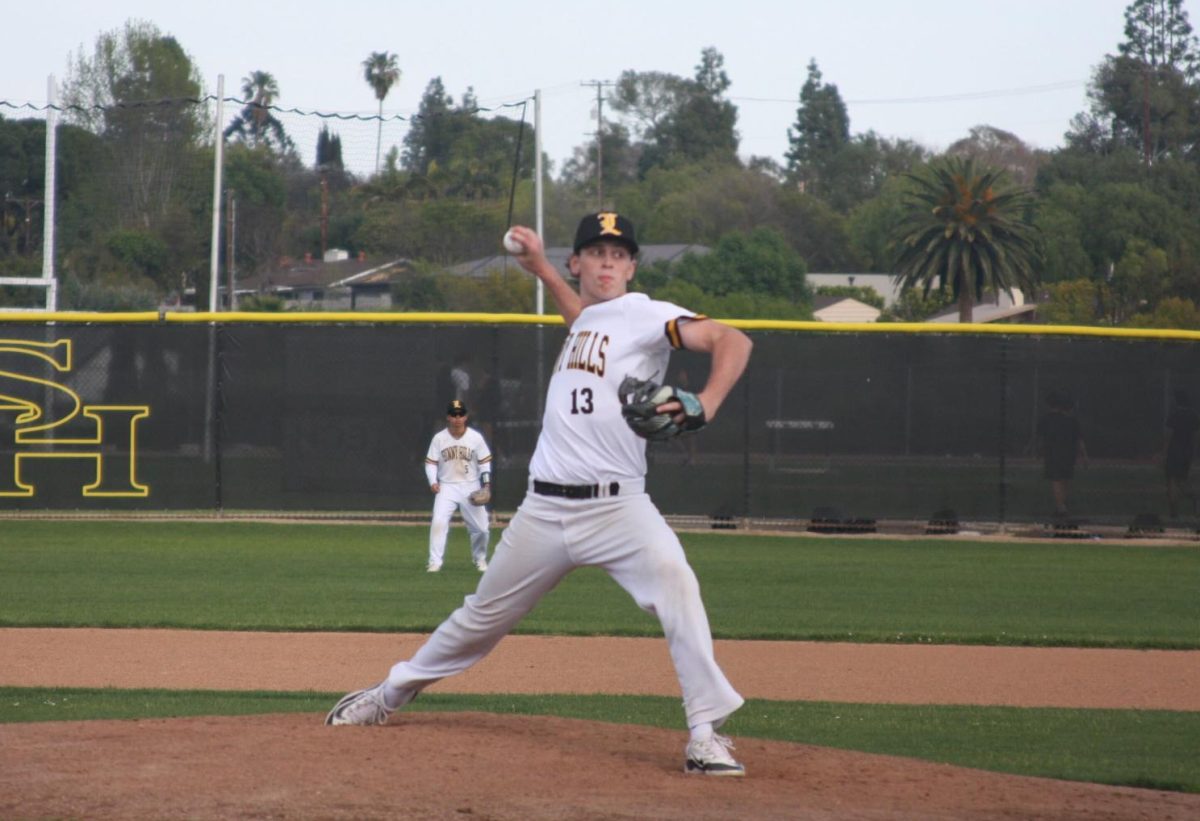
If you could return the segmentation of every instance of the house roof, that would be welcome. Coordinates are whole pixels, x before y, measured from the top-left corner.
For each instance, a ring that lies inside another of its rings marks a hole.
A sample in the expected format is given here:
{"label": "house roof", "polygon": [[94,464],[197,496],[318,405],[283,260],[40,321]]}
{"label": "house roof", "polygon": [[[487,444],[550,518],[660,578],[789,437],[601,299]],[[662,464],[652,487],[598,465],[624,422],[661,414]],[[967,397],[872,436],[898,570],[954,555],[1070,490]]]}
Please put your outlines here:
{"label": "house roof", "polygon": [[876,322],[882,312],[877,308],[850,297],[840,297],[825,295],[817,295],[813,301],[813,315],[818,321],[833,322]]}
{"label": "house roof", "polygon": [[[1037,308],[1036,303],[1026,303],[1022,292],[1014,287],[1011,298],[1007,293],[1002,292],[991,297],[995,301],[979,303],[972,308],[972,323],[985,323],[1015,320],[1032,320]],[[924,321],[932,323],[959,323],[958,310],[956,306],[947,311]]]}
{"label": "house roof", "polygon": [[346,287],[387,284],[397,275],[407,272],[410,268],[410,261],[403,258],[386,261],[355,259],[326,262],[318,260],[284,260],[275,268],[237,281],[240,289],[263,292]]}

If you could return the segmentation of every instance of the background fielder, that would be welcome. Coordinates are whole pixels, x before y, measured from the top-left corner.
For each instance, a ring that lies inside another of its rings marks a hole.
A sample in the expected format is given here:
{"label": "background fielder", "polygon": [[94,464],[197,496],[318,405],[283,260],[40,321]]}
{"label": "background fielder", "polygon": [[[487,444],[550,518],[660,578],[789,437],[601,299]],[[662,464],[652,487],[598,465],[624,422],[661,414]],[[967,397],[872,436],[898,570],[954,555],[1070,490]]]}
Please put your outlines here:
{"label": "background fielder", "polygon": [[442,568],[451,518],[456,508],[460,511],[469,534],[473,562],[480,572],[486,571],[489,534],[487,503],[490,499],[490,469],[492,454],[482,435],[468,426],[468,410],[461,400],[454,398],[447,407],[447,427],[433,436],[425,460],[425,472],[430,489],[435,495],[430,531],[427,572],[438,572]]}

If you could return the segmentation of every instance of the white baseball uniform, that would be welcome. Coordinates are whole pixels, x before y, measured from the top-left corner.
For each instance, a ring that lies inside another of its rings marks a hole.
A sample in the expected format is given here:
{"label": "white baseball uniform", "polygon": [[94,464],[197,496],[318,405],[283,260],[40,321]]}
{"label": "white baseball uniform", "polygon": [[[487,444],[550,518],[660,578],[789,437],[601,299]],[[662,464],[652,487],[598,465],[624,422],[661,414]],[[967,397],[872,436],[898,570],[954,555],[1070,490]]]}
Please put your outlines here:
{"label": "white baseball uniform", "polygon": [[488,512],[485,506],[472,504],[467,497],[481,486],[481,475],[489,473],[492,455],[484,438],[477,430],[467,427],[461,437],[455,438],[448,428],[440,431],[432,438],[425,460],[426,477],[430,486],[436,483],[439,487],[434,501],[429,540],[429,565],[442,565],[452,514],[458,509],[468,530],[473,561],[477,564],[486,559],[489,536],[488,523]]}
{"label": "white baseball uniform", "polygon": [[632,433],[621,416],[618,387],[624,376],[663,378],[671,349],[682,346],[677,325],[696,316],[675,305],[634,293],[585,307],[571,327],[550,379],[542,430],[530,466],[530,490],[506,530],[476,591],[440,626],[410,660],[393,665],[386,683],[409,696],[434,682],[464,670],[482,658],[568,573],[581,566],[600,566],[629,593],[641,608],[658,615],[680,683],[689,728],[705,722],[718,723],[744,703],[715,662],[710,629],[697,582],[679,541],[644,491],[645,442]]}

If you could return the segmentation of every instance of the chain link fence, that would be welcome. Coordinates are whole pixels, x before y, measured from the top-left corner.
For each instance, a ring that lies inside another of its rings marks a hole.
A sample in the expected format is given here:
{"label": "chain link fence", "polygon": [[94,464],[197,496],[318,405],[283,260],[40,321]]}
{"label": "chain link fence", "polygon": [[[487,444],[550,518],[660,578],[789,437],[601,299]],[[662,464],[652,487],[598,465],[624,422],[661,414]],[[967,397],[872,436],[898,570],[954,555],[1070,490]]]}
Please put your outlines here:
{"label": "chain link fence", "polygon": [[[430,502],[421,464],[431,435],[444,424],[444,405],[456,393],[449,372],[458,367],[471,375],[464,399],[496,454],[496,511],[513,511],[523,495],[548,375],[564,336],[562,325],[384,321],[337,324],[312,315],[285,322],[176,322],[168,315],[163,322],[0,323],[0,509],[15,513],[194,514],[423,518]],[[823,532],[1041,532],[1080,538],[1101,533],[1196,534],[1195,502],[1184,485],[1170,498],[1163,460],[1180,398],[1200,397],[1200,345],[1186,334],[1157,338],[1025,333],[837,332],[810,328],[749,331],[756,344],[751,366],[713,424],[699,435],[650,446],[649,490],[664,513],[704,527],[800,528]],[[682,351],[674,355],[667,380],[697,389],[707,378],[707,358]],[[1048,479],[1065,449],[1049,437],[1062,434],[1061,417],[1071,418],[1084,448],[1070,444],[1069,479]]]}

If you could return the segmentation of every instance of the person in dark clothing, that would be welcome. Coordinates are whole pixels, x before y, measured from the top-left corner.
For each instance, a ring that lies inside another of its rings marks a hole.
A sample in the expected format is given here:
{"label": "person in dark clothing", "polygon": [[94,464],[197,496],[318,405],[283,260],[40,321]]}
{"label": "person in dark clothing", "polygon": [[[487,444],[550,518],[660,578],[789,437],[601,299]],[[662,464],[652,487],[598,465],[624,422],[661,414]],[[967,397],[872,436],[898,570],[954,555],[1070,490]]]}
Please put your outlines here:
{"label": "person in dark clothing", "polygon": [[1068,512],[1069,483],[1073,478],[1077,460],[1082,460],[1086,465],[1087,453],[1081,433],[1079,422],[1074,412],[1074,403],[1069,394],[1058,390],[1050,392],[1046,400],[1047,409],[1040,419],[1038,426],[1039,449],[1043,459],[1044,477],[1050,481],[1056,516],[1065,516]]}
{"label": "person in dark clothing", "polygon": [[1166,438],[1162,456],[1167,487],[1169,513],[1172,518],[1179,516],[1180,501],[1187,500],[1194,515],[1197,511],[1197,501],[1189,482],[1190,467],[1194,456],[1196,435],[1200,427],[1200,416],[1194,408],[1189,394],[1182,389],[1174,392],[1174,402],[1165,422]]}

